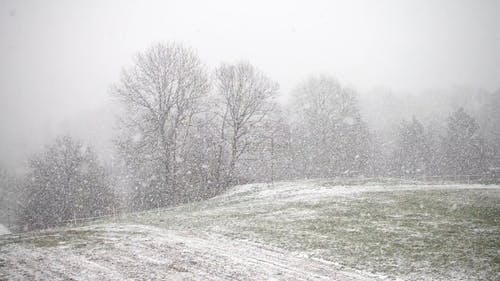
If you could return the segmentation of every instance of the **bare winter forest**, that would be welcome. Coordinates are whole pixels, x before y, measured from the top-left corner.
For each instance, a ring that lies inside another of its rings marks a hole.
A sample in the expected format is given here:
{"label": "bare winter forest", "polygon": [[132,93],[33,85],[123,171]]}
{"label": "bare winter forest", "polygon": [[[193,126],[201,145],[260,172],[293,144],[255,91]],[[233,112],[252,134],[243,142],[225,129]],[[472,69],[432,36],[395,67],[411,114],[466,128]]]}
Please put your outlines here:
{"label": "bare winter forest", "polygon": [[496,1],[285,1],[268,2],[198,1],[72,1],[0,1],[0,280],[498,280],[500,276],[500,52],[500,4]]}

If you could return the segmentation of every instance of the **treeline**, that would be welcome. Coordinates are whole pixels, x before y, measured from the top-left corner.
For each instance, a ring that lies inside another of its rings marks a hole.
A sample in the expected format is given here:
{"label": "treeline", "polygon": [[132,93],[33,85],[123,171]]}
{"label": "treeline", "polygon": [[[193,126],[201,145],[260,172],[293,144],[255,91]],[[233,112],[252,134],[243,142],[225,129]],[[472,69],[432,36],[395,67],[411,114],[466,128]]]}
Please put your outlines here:
{"label": "treeline", "polygon": [[498,165],[498,159],[494,158],[498,155],[493,143],[489,144],[479,135],[479,126],[475,119],[465,112],[464,108],[460,108],[448,117],[445,130],[441,132],[436,132],[425,128],[423,124],[414,117],[411,121],[403,121],[393,155],[392,166],[388,174],[407,177],[434,176],[486,175],[493,166]]}
{"label": "treeline", "polygon": [[[423,175],[463,175],[487,173],[489,168],[498,165],[499,146],[494,138],[485,139],[480,136],[478,122],[461,108],[449,116],[445,129],[431,130],[433,124],[423,124],[415,117],[408,121],[402,121],[398,134],[391,143],[381,142],[376,133],[370,130],[361,115],[356,92],[329,76],[310,77],[296,87],[287,106],[280,106],[276,101],[279,85],[265,74],[249,63],[222,64],[213,71],[207,69],[194,50],[178,44],[157,44],[136,56],[133,65],[123,70],[120,80],[112,86],[112,97],[125,108],[119,120],[114,142],[117,156],[112,169],[103,169],[92,149],[68,137],[59,138],[42,153],[31,158],[29,173],[23,181],[18,221],[25,229],[42,228],[63,224],[71,219],[107,214],[121,210],[144,210],[213,197],[232,185],[250,182],[323,177],[380,176],[417,177]],[[124,188],[127,192],[124,198],[115,192]],[[493,95],[494,102],[499,103],[499,95]]]}

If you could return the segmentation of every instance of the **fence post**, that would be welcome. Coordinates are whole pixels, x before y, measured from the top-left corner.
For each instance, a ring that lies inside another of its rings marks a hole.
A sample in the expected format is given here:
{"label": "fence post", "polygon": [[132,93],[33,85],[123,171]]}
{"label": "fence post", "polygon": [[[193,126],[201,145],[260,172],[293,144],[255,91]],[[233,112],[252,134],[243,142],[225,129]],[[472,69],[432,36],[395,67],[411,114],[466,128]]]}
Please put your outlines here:
{"label": "fence post", "polygon": [[274,185],[274,139],[271,135],[271,184]]}
{"label": "fence post", "polygon": [[7,210],[7,220],[8,226],[7,226],[10,232],[11,227],[10,216],[10,207],[8,207]]}

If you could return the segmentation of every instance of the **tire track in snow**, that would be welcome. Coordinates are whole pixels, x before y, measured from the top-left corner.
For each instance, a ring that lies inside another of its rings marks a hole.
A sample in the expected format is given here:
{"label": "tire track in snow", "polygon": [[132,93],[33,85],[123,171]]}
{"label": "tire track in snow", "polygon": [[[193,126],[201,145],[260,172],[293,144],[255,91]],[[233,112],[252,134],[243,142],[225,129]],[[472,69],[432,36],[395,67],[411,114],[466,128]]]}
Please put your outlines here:
{"label": "tire track in snow", "polygon": [[46,247],[34,247],[27,244],[9,244],[0,251],[0,259],[7,262],[1,269],[5,271],[5,276],[0,275],[0,279],[11,280],[172,280],[344,280],[380,280],[375,276],[360,272],[340,270],[335,264],[320,260],[297,256],[284,250],[252,242],[232,239],[219,235],[210,234],[205,232],[175,231],[150,226],[114,224],[77,228],[71,230],[91,231],[95,233],[88,240],[97,239],[102,242],[96,245],[90,241],[84,246],[77,246],[69,244]]}

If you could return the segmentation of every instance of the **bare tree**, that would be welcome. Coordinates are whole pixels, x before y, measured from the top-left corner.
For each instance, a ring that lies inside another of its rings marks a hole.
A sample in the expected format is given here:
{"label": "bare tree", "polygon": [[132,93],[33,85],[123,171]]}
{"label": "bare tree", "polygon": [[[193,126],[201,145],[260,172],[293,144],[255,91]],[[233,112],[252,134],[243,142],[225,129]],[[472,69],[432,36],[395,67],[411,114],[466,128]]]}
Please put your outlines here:
{"label": "bare tree", "polygon": [[[273,81],[249,63],[238,63],[233,65],[227,64],[223,64],[217,68],[215,73],[216,79],[216,85],[217,113],[220,121],[219,134],[220,140],[217,158],[217,180],[221,180],[220,175],[223,169],[224,163],[227,158],[226,174],[229,185],[235,176],[235,169],[240,158],[251,146],[265,140],[257,136],[259,132],[265,130],[266,119],[273,110],[275,106],[274,99],[276,97],[278,89],[278,84]],[[224,156],[226,150],[228,155]]]}
{"label": "bare tree", "polygon": [[2,167],[0,167],[0,224],[3,224],[9,228],[13,227],[13,222],[15,221],[18,211],[20,195],[21,188],[19,179],[11,173]]}
{"label": "bare tree", "polygon": [[466,113],[463,108],[459,108],[458,110],[452,113],[448,119],[448,125],[447,132],[443,140],[442,146],[443,154],[443,168],[446,174],[457,175],[463,175],[480,174],[484,172],[486,168],[486,159],[484,142],[479,133],[480,128],[475,118]]}
{"label": "bare tree", "polygon": [[429,156],[436,153],[431,153],[429,140],[427,138],[427,134],[422,123],[419,122],[415,116],[413,116],[411,121],[403,120],[400,129],[399,136],[396,142],[396,148],[393,154],[392,161],[396,175],[410,177],[415,177],[421,175],[427,175],[429,171]]}
{"label": "bare tree", "polygon": [[173,195],[176,191],[176,179],[182,171],[178,169],[180,165],[184,160],[183,156],[190,142],[188,140],[192,132],[194,119],[201,109],[200,105],[203,97],[209,90],[209,80],[203,65],[196,53],[190,49],[178,44],[156,44],[143,53],[138,54],[132,67],[123,71],[120,82],[113,87],[113,94],[127,107],[120,124],[121,134],[117,141],[118,147],[128,165],[135,173],[136,180],[135,187],[139,195],[136,201],[140,204],[139,208],[155,207],[160,205],[164,205],[173,200]]}
{"label": "bare tree", "polygon": [[69,137],[60,137],[42,153],[34,155],[30,160],[29,170],[24,188],[25,194],[22,199],[22,208],[19,220],[19,224],[29,229],[45,228],[64,224],[69,220],[77,218],[93,217],[109,213],[116,207],[116,199],[106,171],[97,161],[97,157],[91,148]]}
{"label": "bare tree", "polygon": [[334,78],[328,76],[310,77],[296,88],[293,93],[292,111],[291,118],[294,125],[293,141],[296,146],[296,156],[301,161],[296,161],[302,164],[302,175],[307,176],[333,176],[341,173],[348,174],[360,172],[361,165],[365,163],[368,131],[360,115],[355,92],[349,88],[345,88]]}

